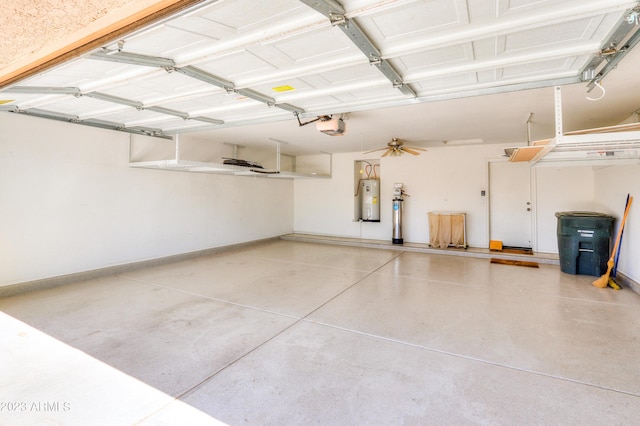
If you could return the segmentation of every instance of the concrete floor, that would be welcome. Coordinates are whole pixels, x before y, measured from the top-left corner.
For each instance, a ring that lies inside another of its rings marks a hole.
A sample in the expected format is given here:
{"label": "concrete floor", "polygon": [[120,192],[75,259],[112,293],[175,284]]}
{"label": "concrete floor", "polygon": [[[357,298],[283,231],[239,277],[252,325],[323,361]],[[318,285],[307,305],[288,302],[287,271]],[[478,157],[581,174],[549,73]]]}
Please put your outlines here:
{"label": "concrete floor", "polygon": [[640,414],[640,295],[628,290],[597,289],[590,284],[595,277],[563,274],[557,265],[541,264],[539,269],[490,264],[488,259],[277,240],[242,249],[1,299],[0,312],[0,425],[201,424],[282,424],[352,425],[359,424],[637,424]]}

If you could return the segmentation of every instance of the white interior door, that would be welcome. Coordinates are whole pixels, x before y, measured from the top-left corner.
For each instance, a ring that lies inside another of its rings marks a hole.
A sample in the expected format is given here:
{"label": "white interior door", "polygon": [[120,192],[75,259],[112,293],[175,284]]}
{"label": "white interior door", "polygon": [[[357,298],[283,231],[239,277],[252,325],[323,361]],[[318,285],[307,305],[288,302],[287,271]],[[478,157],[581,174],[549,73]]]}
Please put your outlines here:
{"label": "white interior door", "polygon": [[532,248],[532,214],[533,208],[531,194],[531,171],[528,162],[517,163],[505,162],[491,162],[489,172],[489,183],[490,235],[490,239],[502,241],[505,246],[523,247]]}

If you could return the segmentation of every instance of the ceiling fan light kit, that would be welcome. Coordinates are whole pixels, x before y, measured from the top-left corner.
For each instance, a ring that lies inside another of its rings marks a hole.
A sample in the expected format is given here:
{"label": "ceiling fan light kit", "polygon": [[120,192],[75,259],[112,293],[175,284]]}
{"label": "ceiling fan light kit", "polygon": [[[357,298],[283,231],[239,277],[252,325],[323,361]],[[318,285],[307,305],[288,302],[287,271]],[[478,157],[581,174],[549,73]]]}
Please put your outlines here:
{"label": "ceiling fan light kit", "polygon": [[366,154],[378,151],[386,150],[381,157],[392,156],[399,156],[406,152],[415,156],[420,155],[420,151],[426,151],[426,149],[417,147],[409,147],[405,146],[403,141],[398,138],[394,138],[389,142],[387,143],[387,147],[366,152],[364,153]]}

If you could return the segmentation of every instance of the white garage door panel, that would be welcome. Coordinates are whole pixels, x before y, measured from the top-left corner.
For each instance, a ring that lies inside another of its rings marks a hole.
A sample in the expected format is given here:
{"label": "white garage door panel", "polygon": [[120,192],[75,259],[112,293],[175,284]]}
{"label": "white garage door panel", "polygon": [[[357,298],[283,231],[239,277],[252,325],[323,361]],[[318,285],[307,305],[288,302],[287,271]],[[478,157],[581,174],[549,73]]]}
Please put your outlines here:
{"label": "white garage door panel", "polygon": [[[139,106],[109,114],[120,123],[155,123],[163,131],[176,128],[172,111],[150,113],[145,107],[160,106],[189,118],[205,111],[217,112],[210,117],[226,122],[217,126],[238,125],[237,90],[276,111],[258,111],[244,115],[245,125],[302,111],[308,117],[426,101],[420,97],[435,94],[454,97],[489,88],[506,91],[516,83],[537,83],[543,86],[555,85],[560,77],[576,82],[582,77],[582,68],[597,55],[630,7],[637,6],[637,2],[618,0],[402,0],[353,0],[304,2],[297,0],[227,0],[204,2],[183,13],[99,47],[84,58],[50,70],[26,80],[1,97],[3,109],[27,113],[29,108],[43,108],[59,115],[81,111],[83,117],[97,117],[114,110],[102,103],[124,103],[119,99],[104,99],[100,102],[82,100],[76,91],[57,107],[51,91],[78,88],[84,95],[97,92],[125,98],[125,104]],[[343,7],[348,26],[334,25],[318,5],[333,6]],[[179,129],[200,129],[202,123],[187,120]],[[281,93],[273,88],[289,85],[293,90]],[[229,99],[216,95],[229,92]],[[41,89],[39,94],[24,88]]]}

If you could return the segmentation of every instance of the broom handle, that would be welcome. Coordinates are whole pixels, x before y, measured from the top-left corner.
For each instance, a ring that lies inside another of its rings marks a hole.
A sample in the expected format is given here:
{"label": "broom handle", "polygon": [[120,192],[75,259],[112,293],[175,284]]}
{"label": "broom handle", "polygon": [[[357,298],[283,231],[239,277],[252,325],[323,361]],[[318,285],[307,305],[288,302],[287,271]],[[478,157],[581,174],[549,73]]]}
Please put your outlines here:
{"label": "broom handle", "polygon": [[[613,278],[616,278],[617,272],[617,267],[619,259],[620,254],[620,250],[618,250],[615,254],[614,265],[611,274]],[[625,206],[625,210],[627,209],[626,208],[629,203],[630,194],[628,194],[626,199]],[[620,240],[620,244],[622,243],[622,239],[624,235],[624,229],[621,234]]]}
{"label": "broom handle", "polygon": [[613,251],[609,260],[609,261],[613,262],[619,245],[626,221],[633,199],[632,195],[630,197],[624,213],[624,214],[618,234],[616,240]]}

